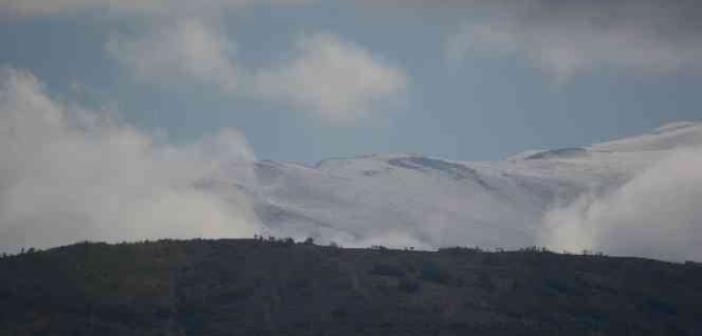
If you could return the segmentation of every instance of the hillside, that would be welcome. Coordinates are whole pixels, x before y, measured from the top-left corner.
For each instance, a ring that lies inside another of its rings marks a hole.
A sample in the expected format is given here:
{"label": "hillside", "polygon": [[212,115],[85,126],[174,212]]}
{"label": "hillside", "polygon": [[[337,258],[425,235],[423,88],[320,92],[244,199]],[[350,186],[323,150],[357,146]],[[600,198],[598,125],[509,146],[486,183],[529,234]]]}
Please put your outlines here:
{"label": "hillside", "polygon": [[242,240],[192,240],[109,245],[100,243],[84,243],[0,259],[0,335],[417,335],[699,335],[702,323],[702,267],[695,263],[677,264],[644,259],[581,255],[564,255],[534,250],[488,253],[473,249],[445,249],[438,252],[377,249],[345,249],[284,241]]}
{"label": "hillside", "polygon": [[[261,225],[260,233],[299,238],[312,237],[323,243],[335,242],[347,246],[361,247],[379,244],[401,248],[407,246],[430,249],[444,246],[463,245],[516,249],[521,247],[550,245],[549,228],[545,227],[545,218],[551,210],[571,206],[583,197],[596,199],[614,193],[640,174],[678,150],[702,146],[702,123],[674,123],[641,135],[583,147],[530,151],[497,161],[458,161],[407,154],[377,155],[325,160],[314,166],[272,161],[259,161],[239,167],[234,166],[203,184],[209,191],[225,194],[243,191],[253,203]],[[662,258],[663,254],[648,253],[644,256]],[[604,247],[587,247],[599,250]]]}

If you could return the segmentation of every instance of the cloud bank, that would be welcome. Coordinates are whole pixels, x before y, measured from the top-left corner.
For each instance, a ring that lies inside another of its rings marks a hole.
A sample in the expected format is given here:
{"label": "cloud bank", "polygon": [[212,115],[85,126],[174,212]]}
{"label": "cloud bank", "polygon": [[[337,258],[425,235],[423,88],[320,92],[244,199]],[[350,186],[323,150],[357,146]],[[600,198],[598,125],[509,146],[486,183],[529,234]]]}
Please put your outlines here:
{"label": "cloud bank", "polygon": [[327,33],[320,33],[300,38],[291,61],[260,71],[255,77],[255,89],[258,95],[285,102],[298,109],[312,111],[324,120],[339,124],[352,123],[373,112],[377,112],[376,103],[402,95],[408,84],[408,77],[402,69],[381,60],[365,48]]}
{"label": "cloud bank", "polygon": [[84,240],[121,241],[159,238],[228,237],[252,236],[258,230],[258,221],[248,201],[242,194],[230,193],[225,196],[195,187],[197,183],[214,174],[224,165],[231,162],[245,162],[253,158],[244,138],[236,130],[226,130],[218,135],[184,147],[177,147],[159,143],[149,135],[106,116],[74,106],[63,105],[47,96],[38,80],[29,73],[3,68],[0,72],[0,157],[3,163],[0,167],[0,251],[14,251],[25,246],[48,247]]}
{"label": "cloud bank", "polygon": [[647,257],[679,261],[686,260],[702,260],[702,167],[702,147],[675,150],[671,155],[637,175],[626,184],[604,195],[585,195],[568,206],[554,209],[545,216],[544,244],[556,250],[580,251],[584,250],[601,251],[609,254]]}
{"label": "cloud bank", "polygon": [[687,72],[699,72],[702,68],[702,13],[702,3],[692,0],[673,0],[669,1],[647,0],[582,1],[574,0],[555,1],[547,0],[514,1],[504,0],[487,2],[473,1],[452,1],[450,5],[465,5],[475,9],[480,15],[463,25],[461,29],[447,40],[446,51],[448,58],[455,61],[475,54],[488,55],[516,55],[525,57],[540,68],[558,77],[566,77],[600,68],[622,69],[648,73]]}

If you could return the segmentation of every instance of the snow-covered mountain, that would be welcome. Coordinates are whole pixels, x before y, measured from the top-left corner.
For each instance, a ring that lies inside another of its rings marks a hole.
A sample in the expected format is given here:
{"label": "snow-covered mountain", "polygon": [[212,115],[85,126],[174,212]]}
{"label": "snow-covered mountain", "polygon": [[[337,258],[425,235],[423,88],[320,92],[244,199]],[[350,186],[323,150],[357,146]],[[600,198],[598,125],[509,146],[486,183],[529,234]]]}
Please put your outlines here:
{"label": "snow-covered mountain", "polygon": [[515,248],[540,244],[544,214],[556,207],[566,206],[585,194],[604,194],[621,186],[639,173],[677,149],[702,145],[702,123],[675,123],[660,128],[648,134],[594,145],[588,147],[524,152],[501,161],[479,162],[463,162],[411,155],[376,155],[354,158],[325,160],[313,167],[298,164],[268,161],[255,162],[253,170],[255,178],[237,179],[238,172],[232,174],[233,186],[249,194],[267,233],[298,238],[312,237],[321,242],[333,241],[346,246],[367,246],[377,244],[431,248],[452,245]]}

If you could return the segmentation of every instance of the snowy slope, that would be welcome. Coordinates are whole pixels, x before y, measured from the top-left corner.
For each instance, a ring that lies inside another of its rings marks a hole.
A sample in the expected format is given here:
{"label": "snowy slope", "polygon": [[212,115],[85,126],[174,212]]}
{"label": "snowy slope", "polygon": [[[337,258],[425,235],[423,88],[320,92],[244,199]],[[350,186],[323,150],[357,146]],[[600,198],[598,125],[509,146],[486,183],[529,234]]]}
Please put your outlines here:
{"label": "snowy slope", "polygon": [[235,186],[246,191],[254,201],[259,216],[268,233],[299,238],[310,236],[321,242],[333,241],[346,246],[367,246],[377,244],[401,247],[433,248],[453,245],[514,248],[538,244],[538,236],[544,213],[554,207],[566,205],[584,193],[601,193],[621,185],[643,169],[664,157],[675,148],[702,145],[702,123],[677,123],[662,127],[648,134],[594,145],[589,147],[525,152],[501,161],[489,162],[462,162],[409,155],[384,155],[325,160],[313,167],[281,162],[261,161],[254,165],[255,180],[250,178]]}

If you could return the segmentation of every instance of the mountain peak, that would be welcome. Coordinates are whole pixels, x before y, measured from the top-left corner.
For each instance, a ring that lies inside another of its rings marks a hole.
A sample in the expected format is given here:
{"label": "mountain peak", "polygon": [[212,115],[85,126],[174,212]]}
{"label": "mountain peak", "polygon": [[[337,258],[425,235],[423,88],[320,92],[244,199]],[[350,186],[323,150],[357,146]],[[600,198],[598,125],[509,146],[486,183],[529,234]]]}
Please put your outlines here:
{"label": "mountain peak", "polygon": [[702,128],[702,122],[696,121],[680,121],[676,122],[673,122],[665,124],[655,129],[654,133],[661,133],[677,131],[685,129],[696,128]]}
{"label": "mountain peak", "polygon": [[658,128],[651,132],[636,136],[602,143],[593,145],[591,148],[598,151],[617,151],[622,152],[645,151],[657,151],[696,146],[702,145],[702,122],[691,122],[686,121],[666,124]]}

